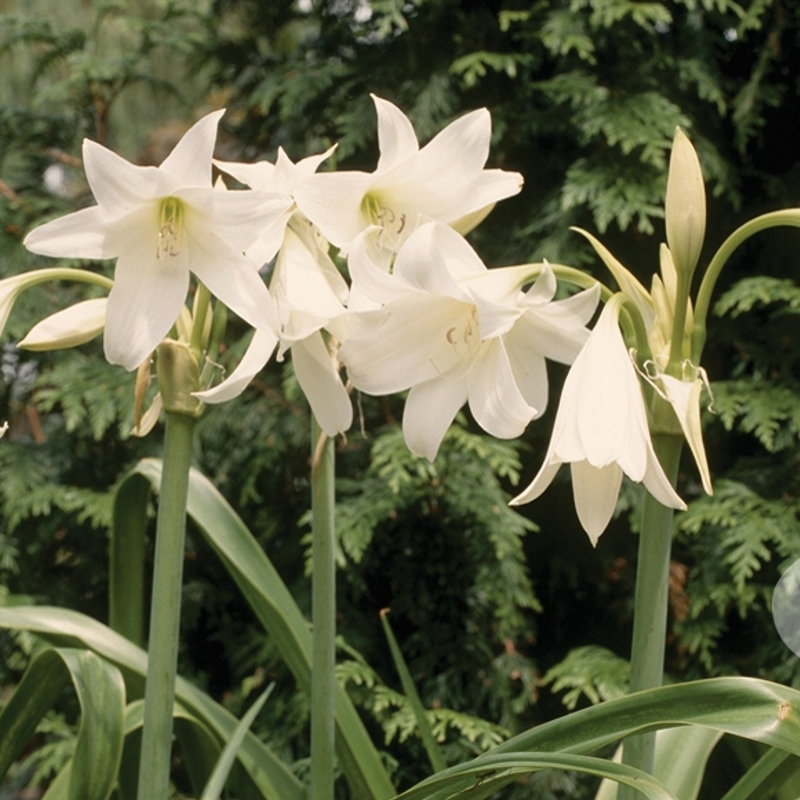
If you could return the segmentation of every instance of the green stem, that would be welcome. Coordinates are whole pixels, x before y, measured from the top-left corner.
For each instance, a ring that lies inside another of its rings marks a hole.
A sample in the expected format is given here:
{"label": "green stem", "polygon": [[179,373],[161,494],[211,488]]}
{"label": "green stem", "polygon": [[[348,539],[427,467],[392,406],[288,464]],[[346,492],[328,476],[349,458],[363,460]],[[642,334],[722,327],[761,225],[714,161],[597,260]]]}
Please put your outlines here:
{"label": "green stem", "polygon": [[313,534],[312,569],[312,613],[313,623],[311,709],[311,800],[333,800],[335,749],[335,622],[336,600],[335,573],[335,463],[333,442],[320,429],[315,419],[312,419],[312,500]]}
{"label": "green stem", "polygon": [[782,226],[800,227],[800,209],[795,208],[768,213],[755,218],[742,225],[728,237],[715,254],[704,275],[696,298],[694,331],[692,338],[692,362],[699,365],[706,338],[706,326],[711,297],[720,273],[734,251],[749,237],[765,229]]}
{"label": "green stem", "polygon": [[144,718],[137,799],[142,800],[164,800],[168,797],[175,683],[176,679],[188,483],[195,418],[173,412],[167,413],[162,476],[156,529],[155,556],[149,636],[148,667],[145,694]]}
{"label": "green stem", "polygon": [[[630,691],[634,692],[657,687],[662,685],[668,608],[668,589],[673,523],[673,509],[664,506],[647,492],[644,502],[638,552],[631,665]],[[645,734],[626,739],[623,746],[623,763],[652,774],[655,746],[655,734]],[[653,446],[667,477],[675,485],[684,437],[670,434],[654,434]],[[641,795],[634,789],[620,786],[617,800],[633,800]]]}

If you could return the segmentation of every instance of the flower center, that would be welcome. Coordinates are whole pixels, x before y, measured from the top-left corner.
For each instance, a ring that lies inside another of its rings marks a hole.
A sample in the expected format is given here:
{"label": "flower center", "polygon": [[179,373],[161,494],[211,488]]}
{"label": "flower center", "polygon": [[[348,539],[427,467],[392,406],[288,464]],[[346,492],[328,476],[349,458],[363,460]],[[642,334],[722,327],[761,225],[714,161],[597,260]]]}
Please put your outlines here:
{"label": "flower center", "polygon": [[385,204],[380,197],[367,193],[362,202],[362,211],[367,219],[382,229],[377,238],[381,246],[394,252],[398,250],[402,241],[401,237],[406,227],[407,219],[406,214]]}
{"label": "flower center", "polygon": [[453,348],[460,359],[468,358],[476,352],[481,344],[481,340],[478,319],[477,307],[473,305],[470,309],[469,315],[463,315],[458,324],[447,329],[445,336],[446,340]]}
{"label": "flower center", "polygon": [[158,259],[178,256],[180,252],[180,242],[185,212],[183,204],[180,200],[174,197],[167,197],[161,201],[159,209],[159,224],[157,250],[156,255]]}

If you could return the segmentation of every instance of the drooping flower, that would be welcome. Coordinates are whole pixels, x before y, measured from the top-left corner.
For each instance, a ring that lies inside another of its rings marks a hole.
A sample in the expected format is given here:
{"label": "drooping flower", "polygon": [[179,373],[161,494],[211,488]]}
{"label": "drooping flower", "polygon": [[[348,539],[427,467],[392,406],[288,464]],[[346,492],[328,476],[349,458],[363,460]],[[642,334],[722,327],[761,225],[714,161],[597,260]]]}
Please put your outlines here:
{"label": "drooping flower", "polygon": [[340,377],[335,355],[329,351],[322,331],[346,311],[347,285],[321,245],[307,220],[299,229],[287,228],[270,283],[270,290],[277,303],[279,322],[278,334],[274,334],[268,329],[257,329],[241,362],[226,380],[217,386],[197,395],[206,402],[221,402],[240,394],[266,363],[280,340],[279,359],[291,348],[293,363],[298,381],[322,430],[330,437],[346,431],[352,423],[352,404]]}
{"label": "drooping flower", "polygon": [[[550,289],[535,284],[531,298],[519,291],[519,278],[511,291],[507,274],[496,281],[469,244],[453,229],[438,223],[425,223],[414,232],[399,251],[392,276],[370,261],[364,235],[354,246],[349,261],[354,289],[373,302],[375,308],[354,314],[339,353],[354,387],[371,395],[385,395],[409,389],[403,416],[403,431],[407,445],[414,454],[434,459],[445,433],[460,408],[467,402],[475,419],[484,430],[500,439],[518,437],[532,418],[544,410],[546,383],[543,353],[560,345],[548,344],[535,328],[536,307]],[[522,324],[532,336],[511,336],[516,324]],[[583,327],[577,316],[572,319],[575,328]],[[537,383],[544,381],[544,393]]]}
{"label": "drooping flower", "polygon": [[95,142],[84,140],[83,155],[87,178],[98,205],[59,218],[34,229],[24,240],[29,250],[43,255],[96,259],[117,258],[113,287],[108,299],[103,347],[108,360],[132,371],[149,356],[171,328],[185,303],[191,272],[220,300],[253,326],[265,328],[276,327],[274,307],[264,283],[242,252],[255,241],[261,229],[286,211],[286,198],[262,192],[222,192],[211,187],[211,161],[221,110],[205,116],[189,130],[159,167],[137,167]]}
{"label": "drooping flower", "polygon": [[616,295],[607,304],[589,338],[570,369],[564,385],[550,444],[541,469],[527,488],[510,502],[515,505],[530,502],[544,492],[562,464],[570,463],[575,504],[580,522],[594,546],[607,526],[616,505],[623,473],[636,482],[643,482],[648,491],[660,502],[668,507],[684,509],[685,505],[668,480],[653,449],[639,379],[618,326],[620,295]]}
{"label": "drooping flower", "polygon": [[355,239],[367,229],[371,229],[367,242],[373,260],[387,268],[392,257],[417,226],[425,221],[436,220],[465,233],[479,223],[497,201],[515,194],[522,188],[522,176],[515,172],[483,169],[488,156],[491,134],[491,120],[487,109],[476,110],[454,121],[421,149],[409,119],[393,104],[373,95],[378,117],[379,162],[374,173],[347,171],[314,174],[298,183],[295,196],[299,207],[333,244],[346,251]]}

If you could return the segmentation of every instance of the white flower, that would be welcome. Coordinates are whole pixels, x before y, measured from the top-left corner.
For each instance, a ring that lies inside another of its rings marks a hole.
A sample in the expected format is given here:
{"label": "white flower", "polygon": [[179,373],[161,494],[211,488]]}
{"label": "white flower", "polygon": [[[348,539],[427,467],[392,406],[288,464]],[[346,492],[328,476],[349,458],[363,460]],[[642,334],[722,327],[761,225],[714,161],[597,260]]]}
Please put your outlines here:
{"label": "white flower", "polygon": [[221,110],[205,116],[189,130],[159,167],[136,167],[95,142],[84,140],[83,155],[87,178],[98,204],[47,223],[32,231],[25,240],[27,248],[42,255],[98,259],[117,258],[114,285],[108,299],[104,339],[107,360],[132,370],[145,360],[168,333],[185,303],[191,272],[218,298],[251,325],[264,328],[275,327],[274,306],[260,277],[242,252],[255,241],[260,230],[286,211],[286,198],[259,192],[223,192],[211,188],[211,159]]}
{"label": "white flower", "polygon": [[665,506],[684,510],[685,505],[667,479],[652,447],[645,408],[638,377],[617,324],[621,296],[617,295],[607,304],[589,338],[570,369],[564,385],[550,444],[541,469],[527,489],[511,501],[514,505],[530,502],[544,492],[563,463],[570,463],[574,498],[579,520],[594,545],[611,519],[617,501],[623,473],[636,482],[643,482],[648,491]]}
{"label": "white flower", "polygon": [[276,163],[261,161],[251,164],[235,162],[213,161],[221,170],[252,189],[267,191],[282,197],[287,205],[285,211],[259,233],[258,241],[247,250],[250,257],[259,265],[267,263],[273,259],[283,243],[286,226],[292,216],[299,217],[294,200],[294,191],[301,180],[313,174],[324,160],[335,150],[335,145],[323,153],[305,158],[294,164],[282,148],[278,148]]}
{"label": "white flower", "polygon": [[294,194],[299,207],[334,245],[346,250],[357,237],[368,228],[374,228],[369,237],[373,260],[386,266],[402,244],[421,222],[435,220],[445,223],[464,233],[477,225],[497,201],[517,193],[523,184],[519,173],[483,169],[488,156],[491,134],[491,120],[487,109],[479,109],[455,120],[421,149],[410,121],[398,108],[389,102],[373,96],[378,116],[379,163],[373,173],[350,171],[315,174],[301,181]]}
{"label": "white flower", "polygon": [[287,227],[270,284],[270,290],[277,303],[280,328],[278,336],[269,329],[257,329],[243,359],[229,377],[218,386],[197,395],[203,402],[221,402],[239,394],[265,365],[280,338],[280,358],[290,347],[296,375],[322,430],[330,437],[343,432],[352,424],[352,403],[339,375],[335,354],[330,353],[321,331],[345,311],[344,302],[347,297],[347,285],[326,253],[319,245],[311,225],[307,222],[296,231]]}
{"label": "white flower", "polygon": [[[549,298],[551,273],[547,272],[527,295],[519,291],[519,273],[504,273],[496,279],[465,240],[451,228],[437,223],[420,225],[399,251],[392,276],[370,262],[364,235],[355,244],[349,260],[354,289],[381,307],[354,315],[339,354],[355,387],[369,394],[384,395],[409,389],[403,416],[404,440],[414,454],[434,459],[444,435],[459,409],[467,402],[479,426],[499,439],[519,436],[529,421],[544,410],[547,395],[544,353],[569,351],[570,346],[559,342],[558,323],[547,332],[547,314],[539,314]],[[571,326],[581,328],[580,314],[571,315]],[[521,336],[513,333],[520,323]],[[572,334],[563,334],[564,343]]]}

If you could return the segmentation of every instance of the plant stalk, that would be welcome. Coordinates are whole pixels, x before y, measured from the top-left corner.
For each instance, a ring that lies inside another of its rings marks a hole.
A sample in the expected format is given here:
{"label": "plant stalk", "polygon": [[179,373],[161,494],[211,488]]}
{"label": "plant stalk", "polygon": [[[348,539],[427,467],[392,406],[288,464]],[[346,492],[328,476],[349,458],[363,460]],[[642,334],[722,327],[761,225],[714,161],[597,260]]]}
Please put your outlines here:
{"label": "plant stalk", "polygon": [[162,476],[156,528],[155,555],[149,636],[148,667],[145,692],[145,701],[137,800],[166,800],[169,790],[174,699],[177,664],[188,485],[195,418],[170,411],[166,416],[166,425]]}
{"label": "plant stalk", "polygon": [[333,442],[320,429],[315,419],[312,419],[312,583],[312,615],[313,623],[311,701],[311,800],[333,800],[335,753],[335,623],[336,601],[335,572],[335,456]]}
{"label": "plant stalk", "polygon": [[[669,597],[669,578],[674,510],[663,505],[647,492],[644,502],[639,540],[631,662],[630,693],[662,686]],[[655,733],[630,737],[624,741],[622,763],[652,774],[655,749]],[[666,475],[674,487],[676,482],[683,439],[679,434],[653,434],[653,446]],[[636,800],[642,796],[633,787],[619,786],[617,800]]]}

